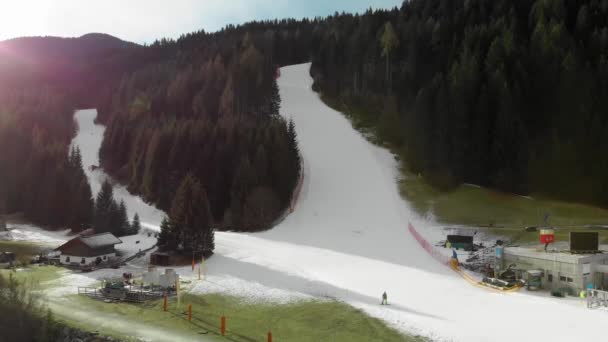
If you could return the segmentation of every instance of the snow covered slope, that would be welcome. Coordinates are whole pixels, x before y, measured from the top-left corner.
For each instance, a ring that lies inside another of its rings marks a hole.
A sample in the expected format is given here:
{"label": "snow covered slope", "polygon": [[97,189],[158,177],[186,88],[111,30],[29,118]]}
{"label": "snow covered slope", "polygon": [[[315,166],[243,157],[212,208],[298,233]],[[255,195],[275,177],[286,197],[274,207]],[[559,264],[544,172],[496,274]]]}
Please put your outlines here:
{"label": "snow covered slope", "polygon": [[[207,266],[207,276],[214,288],[225,289],[233,295],[242,286],[244,294],[253,289],[261,292],[258,296],[276,297],[282,302],[286,293],[293,293],[295,298],[309,297],[330,298],[346,302],[404,331],[422,334],[438,340],[455,341],[485,341],[542,340],[561,341],[602,339],[605,313],[585,309],[582,303],[517,294],[501,294],[473,287],[456,274],[427,255],[408,232],[407,225],[409,220],[420,230],[428,229],[435,224],[418,218],[398,194],[396,183],[396,162],[388,152],[367,142],[341,114],[327,107],[312,90],[308,64],[282,68],[279,84],[282,101],[281,114],[295,121],[304,160],[305,180],[296,211],[271,231],[254,234],[216,233],[216,253]],[[162,212],[139,210],[142,220],[149,226],[157,226]],[[141,204],[140,200],[125,193],[120,193],[131,210]],[[92,114],[79,112],[77,118],[83,130],[83,119],[92,121]],[[389,306],[379,306],[382,291],[388,292]],[[93,143],[83,150],[84,155],[98,153]],[[177,270],[184,276],[194,276],[188,267]]]}
{"label": "snow covered slope", "polygon": [[[104,172],[98,168],[93,170],[92,166],[98,167],[100,165],[98,152],[102,142],[105,127],[101,125],[97,125],[94,121],[98,111],[89,109],[77,111],[75,117],[79,130],[77,135],[72,142],[72,146],[77,145],[81,150],[84,168],[91,185],[94,198],[101,189],[101,185],[105,179],[112,179]],[[139,214],[142,226],[158,230],[164,213],[153,206],[149,205],[136,196],[132,196],[124,186],[119,185],[115,185],[114,190],[114,194],[118,201],[124,200],[127,204],[129,218],[132,219],[135,213]]]}

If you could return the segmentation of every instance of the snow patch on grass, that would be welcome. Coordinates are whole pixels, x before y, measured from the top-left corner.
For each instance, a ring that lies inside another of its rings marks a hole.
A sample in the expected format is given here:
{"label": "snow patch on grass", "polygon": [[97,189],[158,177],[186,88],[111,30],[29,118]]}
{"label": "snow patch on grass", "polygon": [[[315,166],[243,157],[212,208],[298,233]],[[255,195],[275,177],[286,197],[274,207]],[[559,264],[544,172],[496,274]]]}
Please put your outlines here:
{"label": "snow patch on grass", "polygon": [[50,245],[60,245],[72,238],[71,234],[71,230],[68,229],[59,231],[49,231],[32,225],[24,224],[9,224],[7,225],[9,230],[10,231],[0,234],[0,240],[13,241],[33,242]]}
{"label": "snow patch on grass", "polygon": [[292,291],[269,287],[259,283],[242,279],[228,275],[222,276],[207,276],[204,281],[194,281],[188,291],[191,294],[196,295],[213,294],[217,293],[231,296],[239,298],[248,303],[288,304],[304,300],[313,300],[315,297],[301,293]]}

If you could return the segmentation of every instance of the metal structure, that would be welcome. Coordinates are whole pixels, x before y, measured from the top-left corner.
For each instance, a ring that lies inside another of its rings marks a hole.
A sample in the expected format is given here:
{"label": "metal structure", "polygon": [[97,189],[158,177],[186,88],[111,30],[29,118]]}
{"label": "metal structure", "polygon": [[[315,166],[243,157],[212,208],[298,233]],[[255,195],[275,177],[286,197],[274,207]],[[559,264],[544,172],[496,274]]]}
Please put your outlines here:
{"label": "metal structure", "polygon": [[608,291],[604,291],[595,289],[587,289],[586,294],[587,303],[587,307],[590,309],[598,307],[608,307]]}

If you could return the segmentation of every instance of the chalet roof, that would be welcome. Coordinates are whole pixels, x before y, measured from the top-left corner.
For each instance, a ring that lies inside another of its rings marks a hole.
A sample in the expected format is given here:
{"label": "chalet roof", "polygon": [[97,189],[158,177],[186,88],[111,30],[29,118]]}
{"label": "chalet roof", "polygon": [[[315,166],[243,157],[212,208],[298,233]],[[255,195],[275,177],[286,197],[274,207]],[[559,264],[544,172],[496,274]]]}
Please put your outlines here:
{"label": "chalet roof", "polygon": [[101,233],[103,234],[98,234],[86,237],[80,237],[81,241],[86,245],[92,248],[99,248],[109,246],[111,246],[122,243],[122,241],[110,233]]}
{"label": "chalet roof", "polygon": [[68,241],[56,249],[64,254],[83,256],[93,256],[112,253],[114,250],[114,245],[122,243],[122,241],[110,233],[104,233],[100,234],[87,236],[80,236]]}

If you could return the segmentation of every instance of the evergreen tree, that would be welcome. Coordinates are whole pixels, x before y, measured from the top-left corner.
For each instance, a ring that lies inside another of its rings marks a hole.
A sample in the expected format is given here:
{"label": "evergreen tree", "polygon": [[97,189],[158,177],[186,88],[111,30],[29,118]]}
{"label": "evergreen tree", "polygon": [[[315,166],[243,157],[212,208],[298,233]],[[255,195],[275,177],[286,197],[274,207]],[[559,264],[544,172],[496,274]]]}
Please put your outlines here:
{"label": "evergreen tree", "polygon": [[391,54],[399,45],[399,39],[394,30],[392,23],[390,21],[385,24],[383,33],[381,37],[382,51],[382,56],[386,58],[386,78],[387,86],[390,92],[391,86],[391,77],[390,68],[391,62],[390,58]]}
{"label": "evergreen tree", "polygon": [[139,233],[141,229],[141,225],[139,216],[136,212],[135,214],[131,225],[131,234],[134,235]]}
{"label": "evergreen tree", "polygon": [[109,181],[105,180],[102,184],[101,188],[97,196],[95,203],[94,224],[94,228],[96,233],[112,232],[113,230],[111,225],[117,220],[112,220],[112,214],[116,205],[113,196],[113,188]]}
{"label": "evergreen tree", "polygon": [[118,218],[119,224],[116,231],[116,236],[124,236],[129,234],[131,230],[131,227],[129,223],[126,205],[124,201],[122,199],[119,205],[118,216]]}
{"label": "evergreen tree", "polygon": [[185,253],[202,253],[205,257],[209,256],[213,253],[214,245],[214,234],[212,226],[213,221],[206,193],[197,179],[189,173],[183,180],[174,198],[169,218],[172,232],[176,235],[179,244]]}
{"label": "evergreen tree", "polygon": [[158,245],[164,250],[176,250],[178,246],[178,240],[176,235],[172,228],[169,220],[167,217],[163,217],[160,227],[160,232],[158,238]]}

